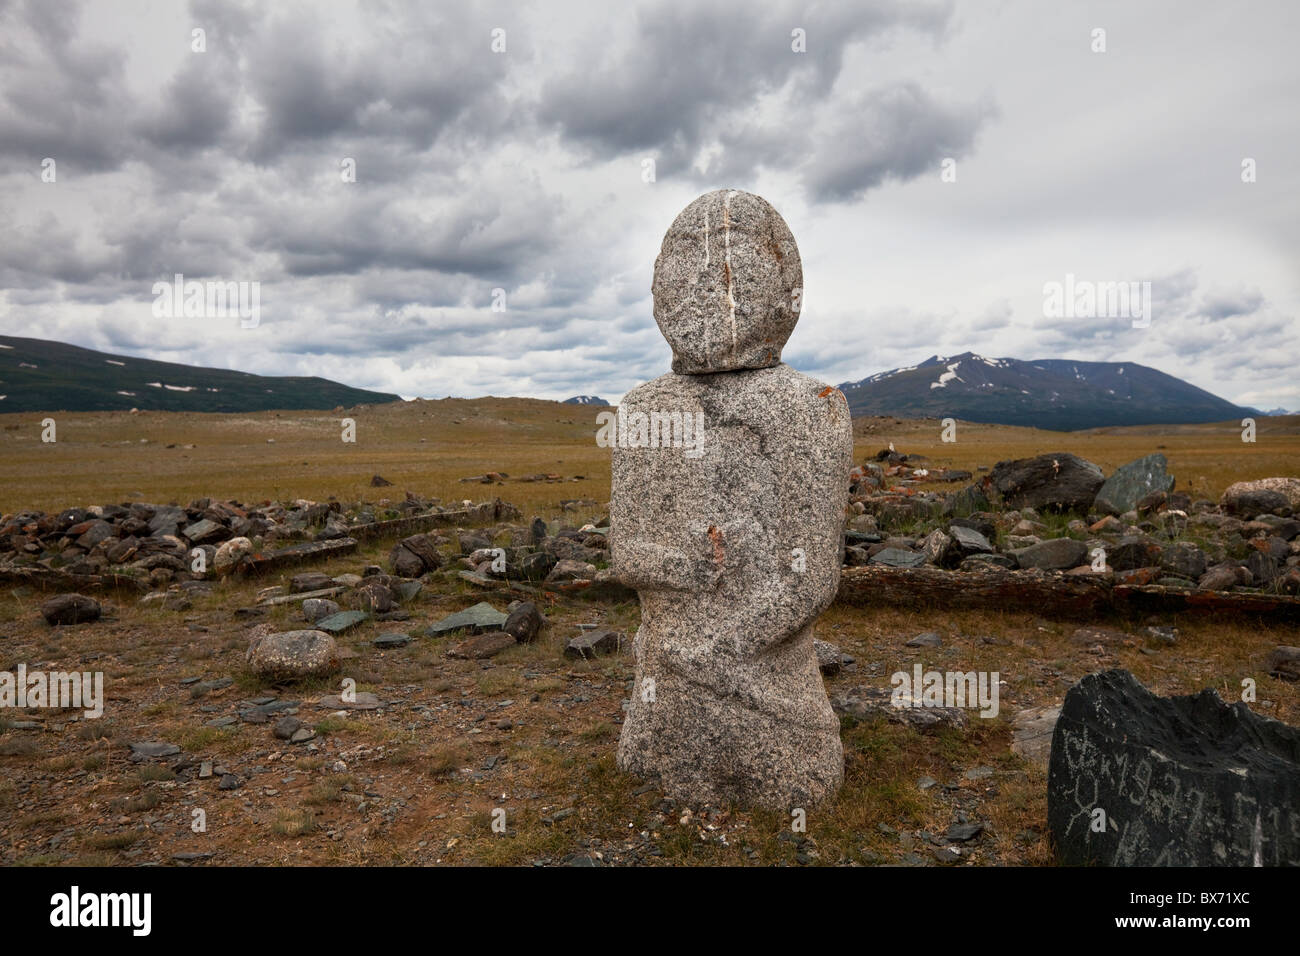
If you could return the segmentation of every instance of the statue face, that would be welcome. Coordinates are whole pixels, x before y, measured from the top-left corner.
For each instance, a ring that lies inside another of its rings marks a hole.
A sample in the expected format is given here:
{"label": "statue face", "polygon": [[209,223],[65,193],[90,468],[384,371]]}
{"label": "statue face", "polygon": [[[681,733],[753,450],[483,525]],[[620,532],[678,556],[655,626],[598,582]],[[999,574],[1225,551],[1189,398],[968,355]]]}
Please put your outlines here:
{"label": "statue face", "polygon": [[672,371],[681,374],[701,374],[772,366],[780,363],[781,351],[797,321],[803,293],[801,264],[795,239],[779,213],[761,197],[737,190],[720,190],[700,196],[680,213],[666,234],[655,267],[652,287],[655,320],[673,350]]}

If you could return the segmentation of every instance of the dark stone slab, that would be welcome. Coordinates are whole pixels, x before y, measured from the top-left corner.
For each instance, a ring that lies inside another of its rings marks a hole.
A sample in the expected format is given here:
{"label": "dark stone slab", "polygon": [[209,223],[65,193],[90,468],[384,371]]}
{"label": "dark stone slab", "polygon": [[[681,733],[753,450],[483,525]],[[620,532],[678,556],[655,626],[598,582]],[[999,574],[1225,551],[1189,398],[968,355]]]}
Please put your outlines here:
{"label": "dark stone slab", "polygon": [[1073,865],[1093,863],[1114,866],[1226,866],[1293,865],[1300,862],[1300,729],[1254,714],[1244,703],[1224,704],[1215,691],[1165,698],[1150,693],[1128,671],[1114,670],[1087,676],[1067,693],[1052,741],[1048,785],[1048,821],[1060,861]]}

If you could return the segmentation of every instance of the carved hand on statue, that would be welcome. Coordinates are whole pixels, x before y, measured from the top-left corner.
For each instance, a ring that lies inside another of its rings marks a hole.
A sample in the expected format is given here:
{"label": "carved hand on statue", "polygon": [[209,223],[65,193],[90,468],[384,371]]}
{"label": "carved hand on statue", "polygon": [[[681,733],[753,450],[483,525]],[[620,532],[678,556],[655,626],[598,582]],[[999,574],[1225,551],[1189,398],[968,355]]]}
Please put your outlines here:
{"label": "carved hand on statue", "polygon": [[691,535],[688,549],[671,547],[643,540],[624,540],[617,537],[611,542],[611,562],[615,573],[622,583],[637,590],[676,590],[695,593],[716,589],[722,577],[725,552],[725,536],[718,528],[711,526]]}

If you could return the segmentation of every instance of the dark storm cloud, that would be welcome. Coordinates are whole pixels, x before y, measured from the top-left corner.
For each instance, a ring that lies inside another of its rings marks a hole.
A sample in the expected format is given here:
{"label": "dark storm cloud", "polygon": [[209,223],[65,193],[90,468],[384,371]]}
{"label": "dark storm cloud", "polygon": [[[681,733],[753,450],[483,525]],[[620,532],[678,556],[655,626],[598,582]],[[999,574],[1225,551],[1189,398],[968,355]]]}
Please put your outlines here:
{"label": "dark storm cloud", "polygon": [[122,126],[120,110],[124,99],[121,55],[110,46],[79,38],[76,33],[79,5],[29,1],[0,7],[0,155],[36,166],[43,157],[57,157],[67,172],[96,172],[118,167],[126,155],[130,138]]}
{"label": "dark storm cloud", "polygon": [[[852,43],[881,40],[900,28],[938,36],[949,23],[951,4],[877,4],[867,9],[842,4],[807,9],[800,5],[672,4],[634,9],[635,30],[621,42],[604,32],[603,54],[595,64],[580,56],[542,87],[536,115],[600,157],[647,154],[656,158],[657,174],[687,175],[703,180],[748,181],[762,168],[783,168],[800,164],[808,154],[826,153],[846,144],[839,125],[819,135],[808,105],[821,102],[839,78],[846,49]],[[815,200],[838,199],[877,184],[889,172],[903,179],[919,171],[926,139],[965,152],[981,116],[952,116],[915,94],[866,100],[856,118],[881,126],[879,114],[887,114],[892,127],[920,127],[904,150],[888,155],[882,145],[869,145],[866,172],[813,169],[810,183]],[[802,30],[807,52],[794,52],[792,30]],[[767,110],[755,105],[769,95],[776,101]],[[848,143],[857,143],[863,131],[856,128]],[[717,156],[704,155],[717,146]]]}
{"label": "dark storm cloud", "polygon": [[[634,5],[392,2],[135,4],[101,0],[96,5],[0,0],[0,319],[3,330],[264,373],[323,374],[401,394],[582,392],[610,397],[666,369],[668,350],[651,316],[650,275],[664,228],[696,192],[725,185],[762,191],[789,219],[823,298],[801,321],[785,359],[837,382],[964,349],[1020,357],[1086,351],[1098,358],[1174,357],[1207,371],[1251,353],[1244,342],[1270,336],[1281,354],[1294,339],[1294,303],[1271,260],[1245,217],[1231,227],[1246,243],[1198,246],[1183,236],[1228,234],[1195,200],[1210,174],[1194,166],[1206,141],[1253,150],[1189,70],[1161,97],[1160,130],[1132,150],[1131,124],[1151,133],[1151,105],[1096,92],[1109,79],[1134,95],[1173,74],[1159,47],[1162,21],[1177,12],[1189,33],[1184,48],[1272,64],[1258,49],[1283,30],[1222,25],[1161,7],[1125,33],[1138,59],[1112,56],[1046,75],[1031,53],[1067,62],[1079,38],[1044,33],[1033,4],[1012,0],[976,15],[949,3],[800,4],[642,0]],[[1078,230],[1099,208],[1128,210],[1108,235],[1126,248],[1119,279],[1153,278],[1154,323],[1143,332],[1122,320],[1052,320],[1041,317],[1040,269],[1110,244]],[[264,318],[257,331],[151,316],[153,281],[185,277],[260,281]],[[1252,187],[1276,212],[1293,192],[1284,165]],[[1251,93],[1285,147],[1294,143],[1283,112]],[[963,160],[960,186],[937,185],[942,159]],[[1289,89],[1291,67],[1271,66],[1269,89]],[[42,157],[58,159],[58,185],[40,182]],[[490,52],[492,29],[507,30],[508,54]],[[640,182],[640,161],[655,158],[658,182]],[[206,53],[190,51],[193,28],[206,31]],[[807,53],[791,51],[793,29],[805,30]],[[341,180],[342,160],[356,160],[356,182]],[[506,290],[507,310],[492,312],[493,290]],[[1054,256],[1036,257],[1038,242],[1055,238]],[[1186,221],[1162,225],[1163,202]],[[1256,214],[1224,203],[1229,218]]]}
{"label": "dark storm cloud", "polygon": [[839,144],[842,148],[818,150],[804,177],[807,188],[818,202],[851,201],[890,179],[905,180],[930,171],[937,176],[943,159],[959,159],[970,153],[981,126],[997,112],[989,101],[957,107],[938,103],[916,83],[907,83],[867,92],[841,108],[839,116],[826,135],[827,142]]}

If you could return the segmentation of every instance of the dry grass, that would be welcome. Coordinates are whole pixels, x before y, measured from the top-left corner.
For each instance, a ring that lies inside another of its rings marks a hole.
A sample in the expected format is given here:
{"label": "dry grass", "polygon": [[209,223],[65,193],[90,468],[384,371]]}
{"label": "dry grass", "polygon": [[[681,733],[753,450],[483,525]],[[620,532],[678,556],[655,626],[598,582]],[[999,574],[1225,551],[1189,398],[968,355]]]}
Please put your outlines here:
{"label": "dry grass", "polygon": [[[538,642],[485,662],[448,659],[450,640],[419,637],[430,622],[485,598],[502,607],[506,599],[433,574],[400,629],[418,636],[405,648],[379,652],[368,643],[393,624],[368,622],[342,636],[346,674],[396,707],[334,719],[318,699],[339,689],[335,678],[280,689],[251,678],[243,661],[247,626],[231,609],[253,605],[258,588],[286,582],[292,571],[253,580],[227,580],[183,614],[139,605],[127,594],[104,595],[117,614],[96,624],[52,632],[38,617],[39,594],[0,592],[0,615],[11,660],[44,661],[51,670],[92,665],[106,672],[107,717],[54,730],[0,730],[0,862],[15,865],[167,863],[196,806],[208,809],[210,830],[188,847],[213,852],[215,864],[527,864],[592,853],[616,858],[636,847],[642,862],[681,865],[899,862],[926,851],[910,834],[941,833],[963,813],[989,828],[961,857],[970,864],[1047,864],[1045,772],[1010,753],[1010,719],[1023,707],[1059,701],[1071,684],[1093,670],[1125,666],[1156,693],[1188,693],[1213,685],[1226,700],[1238,699],[1243,678],[1257,681],[1259,713],[1300,724],[1297,688],[1266,677],[1263,663],[1274,644],[1296,642],[1294,629],[1271,631],[1233,620],[1114,620],[1136,639],[1099,657],[1069,641],[1074,624],[1023,614],[831,607],[815,631],[859,659],[858,670],[827,679],[832,695],[858,683],[888,687],[889,675],[917,663],[946,670],[997,671],[1003,680],[999,715],[961,732],[921,733],[879,720],[843,726],[847,777],[836,799],[807,813],[807,833],[794,834],[788,813],[672,806],[616,769],[612,758],[633,661],[628,653],[593,662],[567,662],[560,649],[581,622],[634,631],[639,609],[566,599],[545,605],[550,624]],[[500,496],[531,513],[556,514],[561,499],[587,497],[600,503],[572,517],[597,515],[608,494],[608,452],[594,445],[594,409],[492,398],[357,410],[359,445],[338,443],[336,415],[291,413],[245,416],[59,415],[60,443],[41,447],[31,416],[4,416],[22,430],[0,432],[0,509],[46,508],[131,499],[187,501],[198,496],[398,498],[404,489],[451,500]],[[938,422],[901,423],[859,422],[858,461],[887,444],[971,471],[1005,458],[1065,449],[1110,468],[1163,446],[1181,487],[1212,496],[1232,480],[1294,472],[1300,438],[1265,421],[1254,446],[1223,426],[1062,434],[987,426],[959,426],[957,444],[940,443]],[[302,723],[318,730],[317,753],[273,738],[269,725],[204,726],[246,698],[266,694],[302,700]],[[226,764],[247,780],[239,791],[218,791],[216,779],[130,761],[126,744],[138,740],[174,741],[190,759]],[[583,482],[463,484],[455,479],[492,470],[583,474]],[[335,575],[382,561],[391,542],[375,542],[318,568]],[[1138,635],[1146,623],[1178,624],[1176,647],[1145,646]],[[234,676],[235,685],[197,697],[180,680]],[[915,650],[902,645],[922,629],[941,632],[943,648]],[[295,609],[281,605],[263,619],[286,629],[299,625]],[[72,827],[84,836],[52,849],[51,839]],[[972,782],[963,775],[976,765],[994,768],[993,776]],[[376,471],[395,483],[389,490],[368,487]],[[505,833],[493,830],[496,810],[505,810]],[[926,791],[917,785],[923,775],[940,782]]]}

